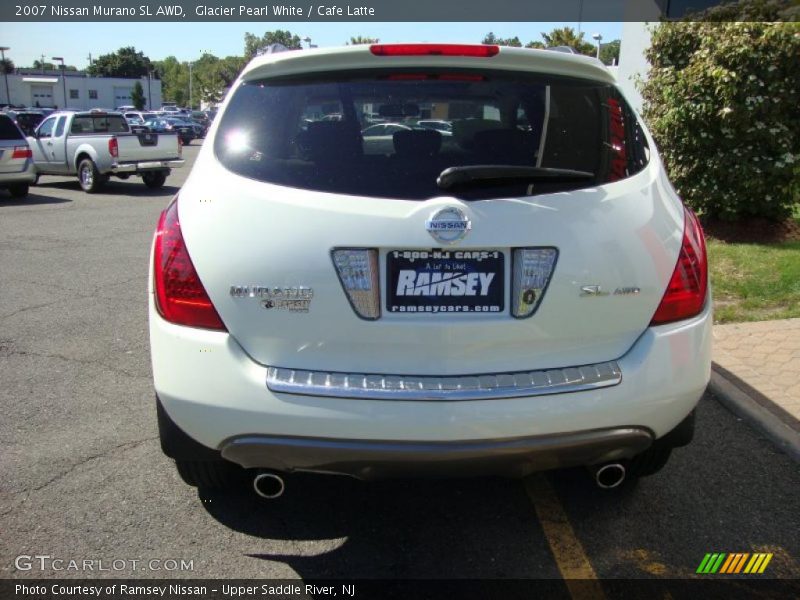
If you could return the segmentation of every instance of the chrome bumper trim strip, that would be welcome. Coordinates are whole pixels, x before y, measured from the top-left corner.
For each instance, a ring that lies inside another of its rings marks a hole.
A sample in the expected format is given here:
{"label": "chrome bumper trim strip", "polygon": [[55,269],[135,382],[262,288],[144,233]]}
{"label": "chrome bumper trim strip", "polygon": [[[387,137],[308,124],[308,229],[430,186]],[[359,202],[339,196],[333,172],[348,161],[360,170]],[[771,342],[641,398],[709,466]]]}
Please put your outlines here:
{"label": "chrome bumper trim strip", "polygon": [[547,395],[583,391],[613,386],[621,383],[622,375],[616,361],[567,368],[467,376],[421,376],[347,373],[300,370],[276,367],[268,367],[266,384],[271,391],[291,394],[360,399],[419,401],[453,401],[482,400]]}

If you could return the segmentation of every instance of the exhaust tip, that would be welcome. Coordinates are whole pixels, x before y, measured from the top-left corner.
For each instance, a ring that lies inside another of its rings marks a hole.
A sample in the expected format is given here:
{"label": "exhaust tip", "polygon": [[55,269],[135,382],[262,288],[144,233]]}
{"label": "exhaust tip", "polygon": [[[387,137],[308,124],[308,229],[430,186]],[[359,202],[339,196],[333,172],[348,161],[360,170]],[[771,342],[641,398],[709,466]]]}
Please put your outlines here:
{"label": "exhaust tip", "polygon": [[621,463],[609,463],[596,470],[595,475],[596,484],[603,489],[612,489],[617,487],[624,482],[626,475],[626,469]]}
{"label": "exhaust tip", "polygon": [[278,475],[271,473],[260,473],[253,479],[253,487],[256,494],[265,499],[276,499],[283,495],[285,488],[284,480]]}

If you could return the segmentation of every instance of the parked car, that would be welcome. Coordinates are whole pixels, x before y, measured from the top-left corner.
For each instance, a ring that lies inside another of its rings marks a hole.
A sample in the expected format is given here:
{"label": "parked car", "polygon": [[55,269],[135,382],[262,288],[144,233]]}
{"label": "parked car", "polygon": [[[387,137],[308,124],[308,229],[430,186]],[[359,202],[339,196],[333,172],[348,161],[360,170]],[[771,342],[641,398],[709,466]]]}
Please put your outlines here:
{"label": "parked car", "polygon": [[448,121],[438,120],[419,120],[415,126],[420,128],[436,130],[445,136],[452,136],[452,123]]}
{"label": "parked car", "polygon": [[45,116],[43,112],[36,110],[10,110],[5,113],[13,120],[26,136],[31,135],[36,128]]}
{"label": "parked car", "polygon": [[128,114],[124,114],[125,118],[129,126],[132,133],[145,133],[150,131],[148,127],[144,125],[144,121],[141,117],[137,116],[128,116]]}
{"label": "parked car", "polygon": [[182,120],[170,117],[164,117],[147,121],[143,124],[153,132],[162,133],[173,133],[177,134],[183,145],[188,145],[195,138],[194,129],[191,125],[182,121]]}
{"label": "parked car", "polygon": [[[282,494],[285,474],[298,471],[348,475],[366,479],[404,475],[498,474],[520,476],[543,469],[586,465],[600,488],[611,488],[661,470],[674,450],[693,439],[695,408],[709,381],[712,318],[706,254],[701,227],[671,186],[653,139],[604,66],[592,58],[564,53],[486,45],[377,44],[258,56],[241,73],[184,186],[161,215],[152,246],[149,303],[150,344],[161,445],[187,484],[222,487],[248,469],[256,492],[270,498]],[[393,151],[370,147],[371,128],[362,132],[357,114],[409,115],[428,102],[454,121],[450,139],[435,130],[395,128]],[[323,109],[343,115],[339,121],[315,121]],[[517,127],[523,113],[530,130]]]}
{"label": "parked car", "polygon": [[90,194],[98,191],[111,175],[125,179],[132,175],[139,175],[148,187],[157,188],[163,185],[172,168],[180,167],[184,164],[177,136],[148,133],[134,134],[122,114],[94,111],[67,111],[55,113],[44,120],[37,129],[34,136],[27,138],[32,150],[37,173],[56,175],[77,175],[82,189]]}
{"label": "parked car", "polygon": [[365,148],[365,152],[369,154],[391,154],[394,150],[394,134],[401,131],[410,131],[413,129],[409,126],[397,123],[379,123],[368,126],[361,131],[363,137]]}
{"label": "parked car", "polygon": [[32,158],[32,153],[24,134],[20,128],[8,114],[0,113],[0,187],[8,190],[12,197],[18,198],[27,196],[31,184],[35,181],[36,175]]}

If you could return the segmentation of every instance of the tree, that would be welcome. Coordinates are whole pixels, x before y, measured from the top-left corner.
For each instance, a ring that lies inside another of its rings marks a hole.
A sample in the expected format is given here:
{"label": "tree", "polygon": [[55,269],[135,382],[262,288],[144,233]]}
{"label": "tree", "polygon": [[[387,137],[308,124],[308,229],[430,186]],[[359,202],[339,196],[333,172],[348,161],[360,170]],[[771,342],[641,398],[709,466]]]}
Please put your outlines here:
{"label": "tree", "polygon": [[[33,64],[32,68],[36,70],[60,70],[61,65],[56,65],[52,63],[35,60]],[[64,70],[73,72],[77,71],[77,67],[73,65],[66,65]]]}
{"label": "tree", "polygon": [[483,44],[487,44],[504,46],[517,47],[522,47],[522,44],[519,38],[516,36],[512,38],[499,38],[495,36],[493,32],[489,32],[482,41]]}
{"label": "tree", "polygon": [[294,34],[287,30],[266,31],[261,38],[248,32],[244,35],[244,57],[248,61],[264,51],[273,44],[280,44],[284,46],[288,49],[302,49],[301,40],[299,36]]}
{"label": "tree", "polygon": [[136,81],[132,90],[131,95],[131,100],[136,110],[140,111],[144,109],[146,101],[142,85],[140,81]]}
{"label": "tree", "polygon": [[15,65],[11,59],[5,58],[0,65],[0,72],[7,74],[13,74],[15,69]]}
{"label": "tree", "polygon": [[800,75],[800,24],[779,22],[779,15],[768,11],[761,0],[744,0],[738,5],[745,15],[754,10],[765,10],[767,14],[759,13],[760,21],[719,22],[719,13],[712,9],[700,21],[663,23],[652,30],[652,43],[645,54],[651,66],[647,80],[641,87],[644,103],[643,113],[657,142],[672,182],[685,202],[708,218],[735,220],[756,216],[782,220],[791,214],[800,171],[800,114],[797,110],[796,98]]}
{"label": "tree", "polygon": [[375,44],[380,42],[379,38],[374,38],[359,36],[350,37],[350,41],[345,44],[350,45]]}
{"label": "tree", "polygon": [[545,44],[543,42],[537,41],[529,41],[525,46],[525,48],[543,49],[546,48]]}
{"label": "tree", "polygon": [[600,53],[600,60],[606,65],[618,64],[621,44],[620,40],[614,40],[605,44],[601,44]]}
{"label": "tree", "polygon": [[587,42],[583,39],[584,33],[577,34],[573,28],[569,27],[553,29],[549,34],[542,32],[542,37],[547,47],[564,46],[571,47],[581,54],[592,56],[596,56],[596,47],[592,44]]}
{"label": "tree", "polygon": [[189,75],[188,68],[188,64],[179,62],[174,56],[168,56],[164,60],[155,62],[154,66],[162,83],[162,94],[163,100],[174,102],[182,107],[188,100],[188,81]]}
{"label": "tree", "polygon": [[142,52],[137,52],[133,46],[120,48],[117,52],[99,56],[87,70],[87,73],[94,76],[109,77],[138,78],[146,75],[152,68],[152,64],[149,58],[144,56]]}

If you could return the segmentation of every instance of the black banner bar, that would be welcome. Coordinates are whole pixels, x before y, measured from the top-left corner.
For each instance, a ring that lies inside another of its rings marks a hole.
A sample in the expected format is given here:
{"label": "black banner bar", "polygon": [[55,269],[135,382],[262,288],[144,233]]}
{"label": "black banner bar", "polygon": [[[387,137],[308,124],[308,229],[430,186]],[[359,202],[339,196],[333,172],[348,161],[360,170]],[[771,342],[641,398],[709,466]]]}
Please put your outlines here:
{"label": "black banner bar", "polygon": [[[315,580],[255,580],[77,579],[50,580],[42,579],[0,580],[0,599],[56,600],[83,600],[94,598],[109,600],[146,600],[190,598],[194,600],[265,599],[306,600],[314,599],[361,600],[432,600],[436,599],[459,600],[499,599],[508,600],[543,598],[550,600],[570,600],[574,591],[580,589],[581,581],[570,581],[570,587],[562,580]],[[699,576],[690,580],[638,579],[602,580],[600,584],[607,598],[671,598],[675,600],[702,598],[706,600],[735,600],[745,598],[795,599],[800,596],[800,583],[796,580],[780,580],[741,576]],[[593,590],[597,582],[587,582]]]}
{"label": "black banner bar", "polygon": [[[11,0],[0,3],[0,22],[82,22],[99,21],[148,22],[298,22],[306,21],[399,22],[425,21],[430,22],[562,21],[579,22],[657,21],[661,17],[682,18],[690,11],[696,11],[723,4],[722,0],[450,0],[302,0],[155,0]],[[792,0],[776,0],[787,3]]]}

